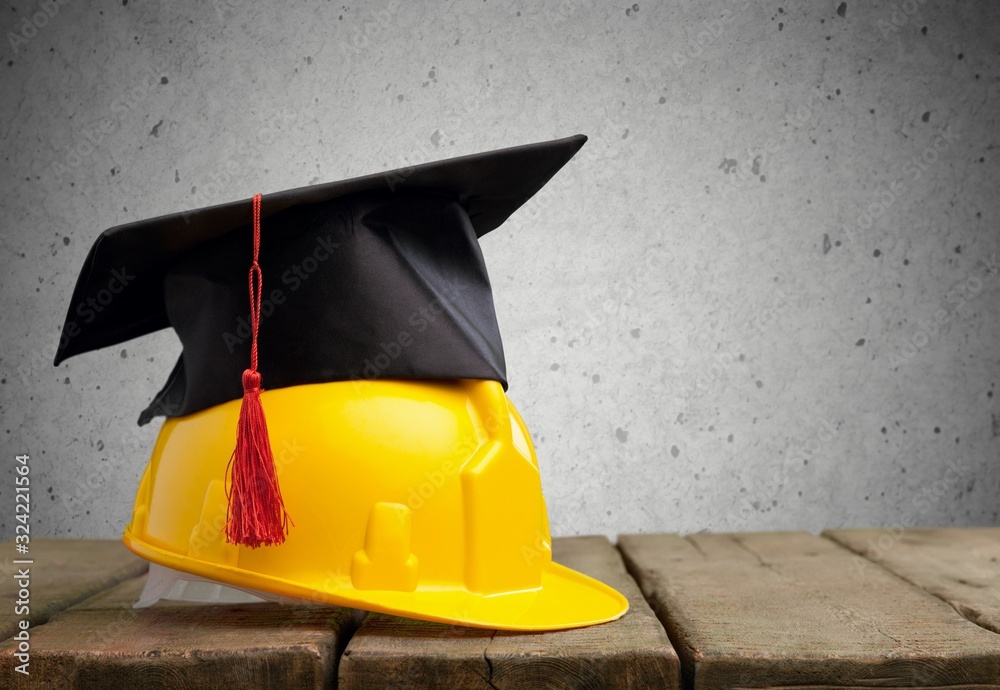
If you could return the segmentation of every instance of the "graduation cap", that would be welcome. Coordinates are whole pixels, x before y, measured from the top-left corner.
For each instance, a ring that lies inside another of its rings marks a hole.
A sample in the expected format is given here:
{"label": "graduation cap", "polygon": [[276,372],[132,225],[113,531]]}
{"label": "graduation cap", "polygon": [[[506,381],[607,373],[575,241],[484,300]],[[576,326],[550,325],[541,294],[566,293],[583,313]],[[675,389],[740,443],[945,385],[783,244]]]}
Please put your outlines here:
{"label": "graduation cap", "polygon": [[[273,469],[252,459],[267,439],[259,408],[260,377],[270,389],[324,382],[381,378],[426,379],[488,379],[507,384],[503,351],[489,282],[478,239],[500,225],[539,190],[585,144],[586,136],[578,136],[434,162],[374,175],[290,190],[114,227],[100,234],[89,252],[74,291],[54,363],[172,326],[184,348],[165,385],[138,418],[141,425],[158,415],[183,416],[245,396],[233,473],[233,495],[240,496],[238,476],[256,488],[273,482],[273,495],[249,510],[251,523],[262,509],[272,515],[281,506]],[[272,526],[236,543],[281,543]],[[240,443],[249,445],[251,460],[241,461]]]}

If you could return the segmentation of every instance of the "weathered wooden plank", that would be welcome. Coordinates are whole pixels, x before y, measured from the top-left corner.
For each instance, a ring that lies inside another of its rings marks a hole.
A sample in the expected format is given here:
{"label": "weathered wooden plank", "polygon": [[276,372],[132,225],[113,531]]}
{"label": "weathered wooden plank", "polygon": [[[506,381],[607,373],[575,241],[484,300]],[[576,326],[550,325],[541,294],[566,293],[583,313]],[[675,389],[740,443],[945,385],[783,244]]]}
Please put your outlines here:
{"label": "weathered wooden plank", "polygon": [[645,602],[635,582],[627,573],[616,549],[603,537],[574,537],[554,540],[554,560],[592,576],[614,587],[629,599],[630,611],[621,619],[608,624],[552,633],[527,635],[504,631],[498,631],[487,650],[487,657],[491,663],[493,685],[499,688],[680,688],[680,667],[679,660],[655,615]]}
{"label": "weathered wooden plank", "polygon": [[212,689],[223,687],[244,688],[335,688],[338,658],[358,623],[354,612],[346,608],[317,606],[286,606],[270,603],[231,605],[203,605],[161,601],[146,610],[131,609],[144,584],[144,576],[123,583],[52,617],[48,623],[32,630],[30,676],[25,679],[15,674],[14,639],[0,644],[0,684],[16,677],[18,688],[129,689],[173,688]]}
{"label": "weathered wooden plank", "polygon": [[679,662],[664,632],[610,543],[603,536],[554,539],[554,559],[614,586],[630,600],[630,611],[617,621],[597,626],[554,632],[528,634],[505,631],[494,632],[404,619],[385,615],[370,615],[349,643],[339,670],[341,690],[390,688],[509,689],[567,688],[613,690],[620,688],[680,688]]}
{"label": "weathered wooden plank", "polygon": [[1000,527],[981,528],[828,530],[823,534],[950,604],[967,619],[996,633],[1000,633]]}
{"label": "weathered wooden plank", "polygon": [[770,533],[766,534],[672,535],[627,535],[618,542],[628,567],[664,624],[680,656],[685,684],[698,690],[730,688],[782,688],[961,687],[1000,688],[1000,637],[963,619],[949,605],[879,568],[864,568],[865,561],[831,541],[803,533]]}
{"label": "weathered wooden plank", "polygon": [[397,688],[401,690],[417,690],[435,688],[451,688],[455,690],[487,690],[490,686],[490,668],[486,658],[486,651],[493,636],[493,631],[425,622],[380,614],[370,614],[352,638],[340,662],[339,685],[341,690],[375,690],[383,688]]}
{"label": "weathered wooden plank", "polygon": [[[3,570],[0,574],[0,640],[7,639],[17,631],[18,622],[25,617],[14,613],[20,587],[14,576],[20,568],[30,568],[30,614],[27,618],[32,626],[41,625],[52,615],[124,580],[138,576],[147,571],[147,562],[131,553],[118,540],[79,540],[36,538],[31,540],[29,554],[16,555],[14,541],[0,543]],[[32,559],[32,564],[14,564],[14,560]]]}

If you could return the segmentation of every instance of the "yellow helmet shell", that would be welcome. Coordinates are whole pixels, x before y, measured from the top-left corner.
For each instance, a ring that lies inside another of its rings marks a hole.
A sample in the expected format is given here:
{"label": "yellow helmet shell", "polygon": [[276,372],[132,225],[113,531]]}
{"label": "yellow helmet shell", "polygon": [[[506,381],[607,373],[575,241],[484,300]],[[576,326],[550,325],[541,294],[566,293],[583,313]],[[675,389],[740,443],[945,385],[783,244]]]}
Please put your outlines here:
{"label": "yellow helmet shell", "polygon": [[583,626],[618,619],[628,608],[625,598],[609,586],[551,561],[551,542],[534,447],[521,418],[496,381],[391,381],[375,380],[315,384],[265,391],[262,397],[283,498],[293,524],[283,545],[253,549],[227,543],[224,530],[227,514],[227,469],[234,445],[240,405],[239,399],[164,423],[138,491],[134,511],[122,540],[134,553],[162,565],[236,586],[287,596],[422,619],[495,629],[546,630]]}

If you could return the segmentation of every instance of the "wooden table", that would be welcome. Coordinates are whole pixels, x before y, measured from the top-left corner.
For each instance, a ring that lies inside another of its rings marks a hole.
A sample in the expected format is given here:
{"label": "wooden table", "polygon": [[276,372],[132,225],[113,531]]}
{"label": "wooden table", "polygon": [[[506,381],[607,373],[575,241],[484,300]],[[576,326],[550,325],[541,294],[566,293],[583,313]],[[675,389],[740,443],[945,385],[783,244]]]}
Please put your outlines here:
{"label": "wooden table", "polygon": [[551,633],[521,634],[442,625],[324,606],[282,606],[270,603],[208,606],[163,601],[141,612],[131,608],[144,583],[146,564],[115,541],[32,539],[30,676],[15,673],[18,623],[14,608],[18,590],[12,542],[0,544],[4,571],[0,595],[0,688],[439,688],[697,688],[903,688],[1000,689],[1000,529],[831,530],[817,537],[806,533],[668,534],[621,536],[616,547],[602,536],[555,539],[555,559],[617,587],[632,603],[628,615],[603,626]]}

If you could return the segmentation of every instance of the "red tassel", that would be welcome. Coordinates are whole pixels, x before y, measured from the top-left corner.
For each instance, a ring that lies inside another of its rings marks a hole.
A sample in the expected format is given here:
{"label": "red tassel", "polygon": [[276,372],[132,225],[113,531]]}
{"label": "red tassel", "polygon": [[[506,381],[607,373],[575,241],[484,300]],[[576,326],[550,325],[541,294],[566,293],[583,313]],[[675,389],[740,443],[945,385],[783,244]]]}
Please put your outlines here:
{"label": "red tassel", "polygon": [[259,264],[260,216],[261,194],[253,197],[254,243],[254,256],[248,279],[250,296],[252,336],[250,368],[244,371],[242,379],[244,391],[238,423],[236,447],[229,464],[228,510],[226,536],[228,542],[253,548],[263,545],[278,545],[284,542],[290,520],[283,504],[261,399],[261,377],[257,370],[258,358],[257,344],[262,290],[262,276]]}

